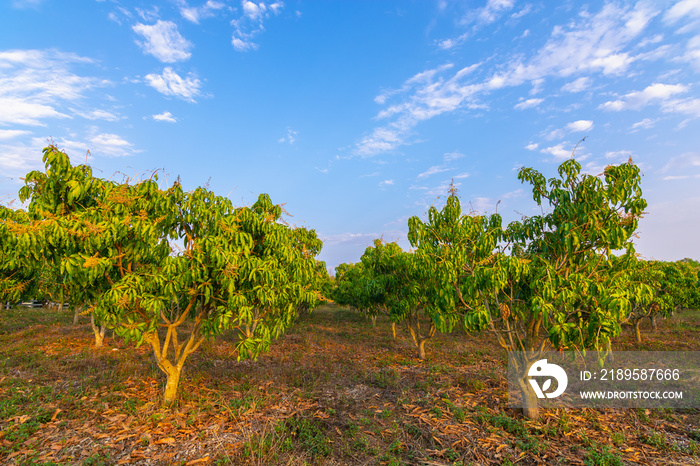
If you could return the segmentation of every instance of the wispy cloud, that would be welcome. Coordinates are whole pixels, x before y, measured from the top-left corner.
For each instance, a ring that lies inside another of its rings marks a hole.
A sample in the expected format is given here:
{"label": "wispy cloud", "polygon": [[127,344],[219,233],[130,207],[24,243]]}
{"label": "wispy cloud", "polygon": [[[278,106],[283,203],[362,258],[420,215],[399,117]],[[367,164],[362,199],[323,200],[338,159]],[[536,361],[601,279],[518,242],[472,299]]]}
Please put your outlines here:
{"label": "wispy cloud", "polygon": [[23,130],[0,130],[0,140],[7,140],[15,138],[21,136],[31,134],[31,131]]}
{"label": "wispy cloud", "polygon": [[379,183],[380,188],[381,187],[394,185],[394,180],[392,179],[388,179],[390,180],[384,180]]}
{"label": "wispy cloud", "polygon": [[[635,51],[639,38],[649,23],[660,11],[642,1],[634,6],[605,5],[593,15],[583,8],[576,22],[554,27],[549,38],[544,45],[529,56],[518,54],[504,55],[500,61],[494,59],[460,68],[451,63],[421,72],[408,79],[399,89],[382,92],[374,101],[385,106],[376,117],[387,122],[375,128],[358,141],[353,154],[365,157],[395,150],[403,145],[412,144],[412,131],[421,122],[442,114],[462,110],[484,110],[489,108],[480,100],[484,95],[506,88],[530,83],[534,89],[539,89],[545,79],[553,77],[564,78],[577,74],[619,75],[627,71],[631,64],[642,59]],[[475,12],[467,22],[489,21],[512,8],[512,1],[488,2],[483,11]],[[590,87],[592,77],[583,75],[563,87],[569,92],[579,92]],[[536,98],[512,104],[521,110],[542,103]],[[694,112],[694,102],[679,102],[678,111]]]}
{"label": "wispy cloud", "polygon": [[88,91],[94,88],[109,85],[109,81],[91,77],[78,76],[70,70],[77,64],[94,64],[93,60],[75,54],[65,53],[54,50],[10,50],[0,52],[0,114],[0,123],[38,126],[46,124],[42,121],[51,118],[70,118],[67,109],[60,108],[66,103],[74,102],[83,98]]}
{"label": "wispy cloud", "polygon": [[567,92],[575,93],[584,91],[590,88],[591,83],[591,79],[588,77],[580,77],[573,81],[566,84],[562,87],[562,91]]}
{"label": "wispy cloud", "polygon": [[48,118],[71,118],[67,115],[59,112],[49,105],[27,102],[21,99],[0,97],[0,123],[7,124],[14,124],[36,126],[43,126],[42,120]]}
{"label": "wispy cloud", "polygon": [[681,84],[672,85],[666,84],[654,83],[643,90],[629,93],[617,100],[605,102],[600,107],[601,109],[614,111],[631,110],[638,110],[648,105],[653,102],[662,102],[675,95],[687,92],[688,87]]}
{"label": "wispy cloud", "polygon": [[680,20],[684,18],[692,18],[690,19],[700,18],[700,3],[696,0],[681,0],[675,4],[665,13],[664,18],[665,22],[672,25],[677,23]]}
{"label": "wispy cloud", "polygon": [[119,120],[120,116],[108,111],[100,109],[88,110],[87,111],[71,108],[70,110],[75,114],[81,117],[91,120],[101,120],[110,121],[114,122]]}
{"label": "wispy cloud", "polygon": [[144,53],[152,55],[162,62],[167,63],[172,63],[189,59],[192,56],[189,50],[193,45],[179,33],[176,24],[170,21],[166,21],[158,20],[154,25],[147,25],[138,23],[131,28],[145,39],[143,42],[137,40],[137,44],[143,49]]}
{"label": "wispy cloud", "polygon": [[515,105],[514,108],[520,110],[536,107],[545,100],[541,98],[531,98],[533,99],[528,99],[521,102]]}
{"label": "wispy cloud", "polygon": [[291,129],[292,128],[287,128],[287,134],[283,137],[278,140],[279,143],[287,143],[291,145],[293,145],[294,144],[296,140],[297,132]]}
{"label": "wispy cloud", "polygon": [[476,85],[466,85],[461,82],[480,65],[476,64],[462,68],[449,77],[442,76],[454,67],[451,63],[422,72],[408,79],[400,89],[382,93],[374,100],[379,103],[385,103],[389,98],[404,97],[403,102],[391,106],[380,112],[377,118],[391,120],[388,124],[374,129],[371,134],[361,139],[355,149],[355,155],[372,156],[379,153],[391,151],[407,143],[411,131],[418,123],[444,113],[453,111],[462,106],[480,108],[479,104],[472,98],[482,86]]}
{"label": "wispy cloud", "polygon": [[173,96],[191,102],[196,102],[195,97],[201,96],[201,81],[191,74],[184,78],[180,76],[169,67],[165,67],[162,74],[148,74],[145,78],[148,84],[159,92],[168,96]]}
{"label": "wispy cloud", "polygon": [[224,3],[213,0],[209,0],[201,6],[197,7],[190,7],[185,0],[180,0],[180,12],[183,18],[196,24],[199,24],[200,20],[215,16],[216,12],[226,7]]}
{"label": "wispy cloud", "polygon": [[448,152],[443,155],[443,159],[447,162],[459,159],[464,157],[466,156],[462,153],[457,151],[452,151],[454,152]]}
{"label": "wispy cloud", "polygon": [[640,121],[633,124],[631,128],[634,132],[635,131],[642,129],[647,129],[651,128],[655,125],[656,121],[649,118],[644,118],[644,119]]}
{"label": "wispy cloud", "polygon": [[[483,27],[493,23],[509,12],[514,6],[514,0],[487,0],[486,6],[470,10],[459,19],[459,25],[469,29],[455,38],[449,38],[438,42],[438,47],[447,50],[458,46],[462,44],[478,30]],[[526,14],[530,10],[524,9],[513,16],[517,18]]]}
{"label": "wispy cloud", "polygon": [[446,172],[444,171],[449,171],[449,168],[446,168],[442,166],[433,166],[424,172],[420,173],[417,177],[418,178],[423,178],[439,173]]}
{"label": "wispy cloud", "polygon": [[688,175],[687,171],[690,169],[700,169],[700,153],[696,152],[687,152],[678,156],[672,157],[661,170],[664,174],[672,170],[676,170],[685,172],[684,175]]}
{"label": "wispy cloud", "polygon": [[234,32],[232,36],[232,44],[235,50],[241,52],[257,50],[258,46],[253,40],[259,34],[264,30],[264,22],[272,15],[276,16],[280,14],[284,7],[284,3],[278,1],[271,3],[259,2],[258,4],[248,0],[242,0],[241,5],[241,13],[240,17],[230,22],[234,28]]}
{"label": "wispy cloud", "polygon": [[177,119],[173,116],[171,112],[167,111],[164,112],[160,114],[156,114],[152,115],[152,119],[156,121],[168,122],[173,123],[177,122]]}

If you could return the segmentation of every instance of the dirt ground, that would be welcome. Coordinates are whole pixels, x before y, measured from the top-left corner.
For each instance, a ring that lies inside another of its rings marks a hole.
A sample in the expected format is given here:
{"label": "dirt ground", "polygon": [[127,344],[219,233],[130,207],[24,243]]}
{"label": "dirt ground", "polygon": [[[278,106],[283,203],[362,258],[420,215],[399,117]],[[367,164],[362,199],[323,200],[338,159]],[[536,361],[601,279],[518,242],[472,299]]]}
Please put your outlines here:
{"label": "dirt ground", "polygon": [[[549,464],[594,465],[677,465],[700,464],[700,419],[699,410],[577,410],[545,409],[538,421],[525,420],[519,412],[507,407],[506,354],[487,333],[470,335],[460,331],[436,337],[427,344],[428,360],[420,361],[406,331],[401,327],[394,341],[388,320],[379,319],[375,327],[352,309],[327,304],[302,317],[256,361],[237,361],[232,334],[204,344],[186,363],[177,403],[171,409],[160,406],[164,379],[147,347],[135,347],[108,336],[102,349],[92,349],[92,334],[86,317],[74,327],[71,310],[17,309],[0,313],[0,462],[7,464],[147,464],[432,465]],[[659,329],[653,332],[647,322],[642,325],[644,342],[637,345],[629,328],[612,347],[617,350],[700,351],[700,311],[688,311],[659,322]]]}

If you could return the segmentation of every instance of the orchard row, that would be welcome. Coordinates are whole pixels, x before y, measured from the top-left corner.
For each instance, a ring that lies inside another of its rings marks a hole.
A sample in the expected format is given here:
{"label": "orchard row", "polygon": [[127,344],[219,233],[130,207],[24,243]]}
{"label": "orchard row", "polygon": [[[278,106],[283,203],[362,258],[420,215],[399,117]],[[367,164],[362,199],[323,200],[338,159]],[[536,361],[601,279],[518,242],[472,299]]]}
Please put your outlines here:
{"label": "orchard row", "polygon": [[373,317],[385,312],[394,324],[406,323],[421,358],[425,358],[425,343],[438,332],[451,332],[457,325],[469,331],[490,331],[504,350],[523,355],[519,363],[526,416],[538,417],[537,399],[525,379],[527,367],[549,349],[607,349],[625,321],[637,325],[642,318],[666,315],[678,306],[699,307],[697,267],[689,263],[669,264],[637,259],[631,239],[647,204],[642,195],[639,168],[631,162],[608,167],[600,177],[584,174],[575,159],[560,164],[557,178],[547,179],[535,169],[521,168],[517,178],[531,185],[534,202],[548,213],[503,225],[500,215],[463,214],[458,197],[452,191],[443,209],[431,208],[425,221],[413,216],[408,223],[412,252],[402,251],[398,245],[377,240],[356,264],[340,264],[333,284],[322,261],[316,259],[323,245],[312,229],[290,227],[281,220],[282,209],[262,193],[252,207],[234,207],[229,200],[201,187],[186,193],[178,182],[162,189],[156,177],[118,182],[95,178],[87,165],[72,166],[67,155],[51,145],[44,150],[45,170],[28,173],[19,195],[27,210],[0,206],[0,300],[14,300],[42,294],[56,301],[85,305],[82,312],[90,316],[98,346],[108,328],[126,340],[149,345],[166,379],[164,402],[173,403],[185,361],[204,341],[225,331],[239,334],[237,350],[240,358],[255,358],[292,324],[300,312],[330,298],[341,304],[349,304]]}

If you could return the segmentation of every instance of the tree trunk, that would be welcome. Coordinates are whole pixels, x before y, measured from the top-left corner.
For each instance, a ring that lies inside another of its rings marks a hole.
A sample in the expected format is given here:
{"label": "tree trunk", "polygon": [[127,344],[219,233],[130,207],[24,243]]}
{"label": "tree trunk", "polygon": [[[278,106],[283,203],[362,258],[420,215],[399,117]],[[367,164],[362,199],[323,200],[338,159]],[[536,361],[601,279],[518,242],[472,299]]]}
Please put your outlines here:
{"label": "tree trunk", "polygon": [[91,314],[91,325],[93,332],[95,336],[95,348],[102,348],[106,331],[106,324],[102,323],[99,327],[96,325],[93,314]]}
{"label": "tree trunk", "polygon": [[518,383],[522,397],[522,410],[524,417],[533,420],[537,420],[539,417],[539,408],[537,396],[529,382],[527,375],[519,378]]}
{"label": "tree trunk", "polygon": [[396,335],[396,323],[394,322],[392,322],[392,335],[394,340],[396,340],[397,336]]}
{"label": "tree trunk", "polygon": [[81,310],[81,308],[80,306],[76,306],[74,310],[73,323],[73,325],[77,325],[79,322],[79,318]]}
{"label": "tree trunk", "polygon": [[166,384],[164,392],[164,405],[171,405],[175,401],[177,394],[179,383],[182,367],[182,365],[173,366],[171,364],[166,373]]}
{"label": "tree trunk", "polygon": [[653,316],[650,316],[651,324],[653,330],[656,331],[658,328],[657,320],[655,315],[651,315]]}
{"label": "tree trunk", "polygon": [[373,327],[376,327],[376,323],[377,315],[371,315],[370,317],[372,324]]}
{"label": "tree trunk", "polygon": [[425,346],[427,339],[421,339],[419,342],[418,349],[419,355],[419,359],[424,360],[426,359]]}
{"label": "tree trunk", "polygon": [[640,327],[641,319],[637,319],[634,325],[636,340],[637,343],[641,343],[642,342],[641,335]]}

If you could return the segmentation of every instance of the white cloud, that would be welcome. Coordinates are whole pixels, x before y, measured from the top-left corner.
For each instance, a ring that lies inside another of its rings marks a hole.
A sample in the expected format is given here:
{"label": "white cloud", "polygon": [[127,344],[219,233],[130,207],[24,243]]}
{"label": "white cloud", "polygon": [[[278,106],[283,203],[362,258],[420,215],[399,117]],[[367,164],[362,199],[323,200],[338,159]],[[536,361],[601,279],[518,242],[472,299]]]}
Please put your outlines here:
{"label": "white cloud", "polygon": [[177,122],[177,119],[173,116],[171,112],[167,111],[164,112],[160,114],[156,114],[152,115],[152,119],[156,121],[160,121],[173,123]]}
{"label": "white cloud", "polygon": [[564,149],[564,143],[560,143],[560,144],[542,149],[541,148],[541,153],[549,154],[553,156],[557,159],[563,159],[570,158],[572,154],[571,150]]}
{"label": "white cloud", "polygon": [[471,213],[481,213],[494,212],[496,209],[497,201],[492,198],[486,197],[477,197],[473,199],[475,200],[469,202]]}
{"label": "white cloud", "polygon": [[685,172],[686,175],[689,169],[695,169],[700,168],[700,152],[687,152],[678,156],[672,157],[661,170],[664,174],[670,170],[675,170]]}
{"label": "white cloud", "polygon": [[249,0],[242,0],[241,5],[242,15],[231,23],[234,27],[234,32],[232,36],[232,45],[236,51],[244,52],[258,49],[258,45],[252,40],[264,30],[264,22],[272,15],[278,16],[284,8],[284,3],[280,2],[268,3],[262,2],[256,3]]}
{"label": "white cloud", "polygon": [[394,185],[394,180],[390,179],[389,180],[385,180],[379,183],[379,186],[387,186]]}
{"label": "white cloud", "polygon": [[687,92],[688,87],[680,84],[674,85],[655,83],[646,88],[642,91],[637,91],[627,94],[620,99],[606,102],[599,107],[603,109],[615,111],[630,110],[638,110],[654,101],[664,101],[677,94]]}
{"label": "white cloud", "polygon": [[514,106],[515,109],[521,110],[538,106],[538,105],[544,101],[544,99],[538,98],[531,98],[533,99],[528,99],[523,101],[519,103]]}
{"label": "white cloud", "polygon": [[482,106],[472,98],[484,86],[480,85],[465,85],[460,82],[478,68],[478,64],[461,68],[451,77],[445,78],[441,75],[454,67],[451,63],[416,74],[407,80],[399,90],[386,91],[378,96],[374,101],[384,104],[390,98],[410,94],[401,104],[391,106],[378,114],[379,119],[394,119],[390,123],[374,129],[371,134],[356,144],[355,155],[370,156],[394,150],[400,146],[408,143],[407,139],[412,129],[420,122],[444,113],[453,111],[461,107],[478,108]]}
{"label": "white cloud", "polygon": [[192,56],[189,50],[193,45],[179,34],[176,23],[159,20],[153,25],[147,25],[139,23],[133,26],[133,31],[145,38],[145,42],[137,42],[144,52],[152,55],[162,62],[167,63],[173,63],[178,61],[187,60]]}
{"label": "white cloud", "polygon": [[653,127],[657,120],[653,120],[649,118],[644,118],[644,119],[640,121],[633,124],[631,128],[632,130],[647,129]]}
{"label": "white cloud", "polygon": [[107,111],[99,109],[88,111],[84,111],[71,108],[70,110],[77,115],[90,120],[100,120],[112,121],[117,121],[121,118],[119,116]]}
{"label": "white cloud", "polygon": [[627,150],[621,150],[617,151],[607,151],[604,155],[606,159],[615,163],[622,163],[628,161],[633,156],[631,151]]}
{"label": "white cloud", "polygon": [[528,150],[533,151],[538,149],[539,145],[538,143],[531,143],[524,147]]}
{"label": "white cloud", "polygon": [[[459,24],[464,27],[469,27],[468,31],[461,34],[458,37],[445,39],[437,42],[437,46],[443,50],[447,50],[463,44],[472,35],[478,30],[483,27],[493,23],[502,17],[513,8],[514,0],[487,0],[486,6],[470,10],[460,19]],[[517,13],[512,16],[517,17]],[[526,10],[523,14],[527,14]]]}
{"label": "white cloud", "polygon": [[65,117],[68,116],[55,108],[66,101],[75,101],[84,97],[86,92],[94,88],[109,85],[108,81],[90,77],[79,76],[70,71],[70,67],[75,64],[93,64],[91,59],[54,50],[10,50],[0,52],[0,97],[4,101],[0,108],[0,122],[10,118],[7,122],[12,123],[12,118],[16,118],[15,123],[22,124],[41,125],[40,119],[47,118]]}
{"label": "white cloud", "polygon": [[688,115],[694,118],[700,118],[700,99],[696,98],[695,99],[673,100],[662,103],[662,110],[667,113],[678,113]]}
{"label": "white cloud", "polygon": [[15,141],[8,141],[0,140],[0,170],[3,174],[3,177],[7,176],[13,178],[17,178],[26,175],[29,170],[40,169],[43,167],[41,159],[42,157],[41,148],[47,145],[46,141],[39,138],[33,138],[29,141],[22,139]]}
{"label": "white cloud", "polygon": [[[590,14],[584,6],[576,20],[563,26],[555,26],[545,45],[530,56],[515,53],[469,66],[455,71],[454,64],[448,64],[419,73],[406,81],[399,89],[386,91],[375,98],[376,103],[387,106],[380,111],[377,118],[389,120],[356,143],[355,155],[368,156],[395,150],[402,145],[410,144],[411,133],[420,122],[442,114],[462,110],[483,110],[489,108],[479,100],[481,96],[505,88],[531,83],[536,92],[547,77],[565,78],[575,74],[589,74],[620,75],[628,71],[629,66],[639,58],[634,52],[642,34],[651,20],[660,13],[648,3],[641,2],[632,6],[604,5],[598,13]],[[590,77],[586,76],[564,86],[570,92],[584,90],[590,86]],[[489,2],[493,15],[513,2]],[[692,107],[693,103],[684,103],[681,108]],[[486,12],[483,18],[490,18]],[[471,21],[478,21],[474,16]]]}
{"label": "white cloud", "polygon": [[592,80],[588,77],[582,77],[577,79],[562,86],[562,91],[574,93],[583,91],[589,88]]}
{"label": "white cloud", "polygon": [[214,16],[216,11],[223,9],[226,5],[223,3],[213,0],[209,0],[203,5],[199,7],[191,7],[183,0],[181,3],[180,12],[183,18],[194,23],[199,24],[200,20]]}
{"label": "white cloud", "polygon": [[380,235],[376,233],[339,233],[341,234],[329,235],[319,235],[319,238],[323,240],[324,245],[329,244],[327,245],[348,244],[350,243],[355,244],[370,244],[374,239],[379,237]]}
{"label": "white cloud", "polygon": [[700,17],[700,3],[696,0],[681,0],[668,10],[664,16],[664,20],[669,24],[674,24],[680,19],[685,17],[696,18]]}
{"label": "white cloud", "polygon": [[569,123],[566,127],[570,132],[583,132],[588,131],[593,128],[593,121],[587,120],[580,120]]}
{"label": "white cloud", "polygon": [[195,97],[200,96],[201,81],[191,74],[183,78],[173,71],[171,67],[166,67],[161,75],[155,74],[150,74],[145,77],[148,84],[159,92],[165,95],[174,96],[190,102],[195,102]]}
{"label": "white cloud", "polygon": [[443,158],[446,162],[456,160],[465,157],[464,153],[459,152],[455,151],[454,152],[444,153]]}
{"label": "white cloud", "polygon": [[635,41],[651,20],[659,12],[640,2],[632,8],[623,8],[613,4],[606,4],[598,14],[581,17],[565,27],[556,26],[546,44],[528,61],[513,60],[508,70],[499,75],[505,85],[512,86],[551,75],[564,77],[583,72],[601,72],[605,74],[622,74],[635,59],[626,48],[635,45]]}
{"label": "white cloud", "polygon": [[450,170],[447,168],[445,168],[441,166],[433,166],[424,172],[420,173],[417,177],[420,178],[424,178],[435,174],[444,172]]}
{"label": "white cloud", "polygon": [[15,124],[35,126],[46,126],[39,120],[47,118],[71,118],[67,115],[59,112],[49,105],[27,102],[22,99],[0,97],[0,124]]}
{"label": "white cloud", "polygon": [[286,136],[283,137],[278,140],[279,143],[287,143],[291,145],[295,144],[296,137],[298,133],[290,128],[287,128],[287,132]]}
{"label": "white cloud", "polygon": [[121,137],[115,134],[103,133],[94,136],[89,139],[90,144],[89,145],[90,152],[99,155],[104,155],[116,157],[133,155],[136,151],[134,150],[132,145]]}
{"label": "white cloud", "polygon": [[501,199],[508,199],[522,197],[525,191],[521,188],[518,189],[505,193],[501,196]]}
{"label": "white cloud", "polygon": [[6,140],[16,138],[16,137],[31,134],[31,131],[21,130],[0,130],[0,140]]}
{"label": "white cloud", "polygon": [[247,41],[237,37],[232,37],[232,44],[235,50],[241,52],[249,51],[258,49],[258,45],[250,41]]}

